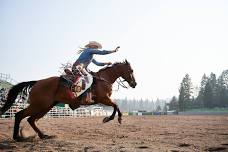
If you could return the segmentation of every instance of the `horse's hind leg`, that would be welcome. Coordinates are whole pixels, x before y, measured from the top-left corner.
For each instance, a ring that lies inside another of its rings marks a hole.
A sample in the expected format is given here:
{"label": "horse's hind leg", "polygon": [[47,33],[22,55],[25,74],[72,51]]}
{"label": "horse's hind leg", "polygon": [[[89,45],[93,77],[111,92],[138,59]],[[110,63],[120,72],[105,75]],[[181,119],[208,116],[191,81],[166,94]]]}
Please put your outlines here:
{"label": "horse's hind leg", "polygon": [[26,120],[28,121],[30,125],[38,135],[41,139],[45,139],[51,137],[51,136],[46,135],[41,132],[43,131],[39,131],[41,130],[37,127],[36,122],[37,121],[45,115],[53,106],[50,107],[44,110],[36,115],[33,115]]}
{"label": "horse's hind leg", "polygon": [[23,138],[19,137],[19,133],[20,123],[22,119],[28,116],[29,116],[29,109],[27,108],[25,109],[24,109],[20,111],[15,114],[15,121],[14,128],[13,139],[17,141],[19,141]]}

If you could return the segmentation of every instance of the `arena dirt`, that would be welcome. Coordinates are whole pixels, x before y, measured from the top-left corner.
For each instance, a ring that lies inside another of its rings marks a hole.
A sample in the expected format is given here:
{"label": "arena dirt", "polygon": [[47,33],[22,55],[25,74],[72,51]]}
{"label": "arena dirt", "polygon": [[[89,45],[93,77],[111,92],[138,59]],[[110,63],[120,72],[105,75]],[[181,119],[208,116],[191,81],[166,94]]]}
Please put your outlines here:
{"label": "arena dirt", "polygon": [[[209,116],[124,116],[121,126],[116,119],[108,123],[104,124],[102,122],[103,117],[75,118],[43,118],[38,123],[39,128],[49,135],[56,135],[57,137],[52,139],[40,140],[37,136],[29,138],[23,142],[15,142],[12,138],[13,125],[14,121],[13,119],[0,119],[0,151],[19,151],[23,152],[28,151],[70,151],[93,152],[130,152],[134,151],[138,152],[165,151],[175,152],[184,151],[228,151],[228,116],[215,116],[211,115]],[[22,129],[21,134],[27,137],[35,135],[34,131],[31,129],[26,120],[24,120],[21,125]]]}

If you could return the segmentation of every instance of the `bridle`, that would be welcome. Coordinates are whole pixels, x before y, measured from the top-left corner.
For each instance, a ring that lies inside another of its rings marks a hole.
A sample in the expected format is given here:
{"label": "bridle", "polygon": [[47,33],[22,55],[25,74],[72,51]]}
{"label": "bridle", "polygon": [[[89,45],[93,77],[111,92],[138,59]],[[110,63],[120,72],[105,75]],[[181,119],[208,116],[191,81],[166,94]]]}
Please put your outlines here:
{"label": "bridle", "polygon": [[130,88],[126,86],[123,82],[127,81],[125,80],[121,80],[120,76],[117,81],[116,81],[118,85],[118,87],[116,91],[120,90],[119,89],[119,86],[123,86],[122,87],[127,89]]}
{"label": "bridle", "polygon": [[[127,89],[130,88],[123,83],[124,82],[127,80],[121,80],[120,76],[116,81],[118,85],[118,86],[117,90],[113,90],[116,91],[118,91],[120,87],[120,86]],[[99,76],[101,75],[95,76],[94,74],[93,77],[97,79],[105,82],[109,84],[111,83],[105,79],[101,77]]]}
{"label": "bridle", "polygon": [[[128,86],[125,84],[123,83],[128,80],[123,79],[122,81],[120,76],[119,78],[118,76],[118,79],[116,81],[118,85],[116,90],[112,90],[114,91],[118,91],[120,88],[120,86],[126,89],[130,88],[128,84]],[[94,75],[96,74],[92,74],[93,76],[94,77],[99,80],[103,81],[109,84],[111,83],[105,79],[104,78],[99,75],[101,74]],[[132,75],[129,76],[132,78]]]}

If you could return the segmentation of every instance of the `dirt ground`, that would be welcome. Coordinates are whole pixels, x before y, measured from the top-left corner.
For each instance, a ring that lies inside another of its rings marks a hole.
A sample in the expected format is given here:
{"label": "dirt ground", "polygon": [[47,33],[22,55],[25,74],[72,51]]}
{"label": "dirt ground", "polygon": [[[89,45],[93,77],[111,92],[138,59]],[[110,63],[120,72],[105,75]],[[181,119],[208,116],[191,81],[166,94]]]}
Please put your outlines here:
{"label": "dirt ground", "polygon": [[[15,142],[12,138],[13,125],[14,121],[13,119],[0,119],[0,151],[67,151],[96,152],[100,151],[103,152],[139,152],[143,151],[147,152],[156,151],[168,151],[172,152],[187,151],[228,151],[228,116],[215,116],[211,115],[209,116],[124,116],[122,124],[118,124],[117,119],[108,123],[104,124],[102,122],[103,117],[75,118],[44,118],[39,121],[38,125],[46,134],[53,135],[57,135],[57,138],[42,140],[37,137],[28,139],[27,141],[21,142]],[[26,120],[24,120],[21,125],[23,128],[22,134],[25,136],[35,135],[34,131],[31,129]]]}

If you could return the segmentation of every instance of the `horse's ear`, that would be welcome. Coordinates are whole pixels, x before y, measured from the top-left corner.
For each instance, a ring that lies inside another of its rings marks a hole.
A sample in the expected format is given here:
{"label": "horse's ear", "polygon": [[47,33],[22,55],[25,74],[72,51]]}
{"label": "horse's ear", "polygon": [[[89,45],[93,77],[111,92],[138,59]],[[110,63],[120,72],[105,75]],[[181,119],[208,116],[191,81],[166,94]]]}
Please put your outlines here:
{"label": "horse's ear", "polygon": [[124,62],[127,64],[129,64],[129,63],[126,58]]}

